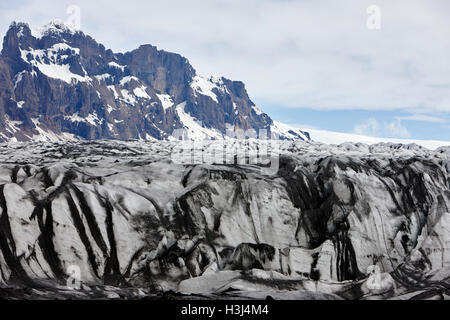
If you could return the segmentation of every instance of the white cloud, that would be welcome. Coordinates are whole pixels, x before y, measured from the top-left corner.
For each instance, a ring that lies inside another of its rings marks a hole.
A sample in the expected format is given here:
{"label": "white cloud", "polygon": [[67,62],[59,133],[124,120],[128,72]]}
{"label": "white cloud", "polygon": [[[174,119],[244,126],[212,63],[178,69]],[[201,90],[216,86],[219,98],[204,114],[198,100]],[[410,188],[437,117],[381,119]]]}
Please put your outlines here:
{"label": "white cloud", "polygon": [[434,123],[445,123],[448,121],[447,120],[441,117],[432,116],[428,115],[420,114],[413,114],[413,115],[401,117],[397,118],[401,120],[412,121],[429,122]]}
{"label": "white cloud", "polygon": [[379,137],[402,138],[407,138],[411,137],[411,135],[407,128],[403,126],[400,119],[397,119],[391,122],[386,122],[380,125],[379,121],[374,118],[370,118],[361,123],[354,127],[354,133],[360,135],[374,137]]}
{"label": "white cloud", "polygon": [[354,132],[355,134],[369,136],[376,136],[380,134],[380,125],[376,119],[372,118],[371,118],[369,119],[368,119],[362,123],[356,126],[355,125]]}
{"label": "white cloud", "polygon": [[[150,43],[169,51],[179,52],[188,58],[201,74],[223,75],[246,83],[251,97],[289,107],[307,107],[326,110],[330,109],[405,110],[450,113],[450,88],[448,55],[450,51],[449,18],[450,4],[449,0],[421,1],[397,0],[376,0],[382,11],[381,31],[371,31],[366,28],[367,8],[373,0],[311,1],[246,0],[190,0],[132,0],[124,2],[104,0],[79,0],[75,1],[82,9],[82,29],[116,51],[130,50],[144,43]],[[74,0],[25,0],[20,2],[3,0],[0,9],[0,28],[4,33],[11,20],[23,20],[39,26],[56,17],[65,18],[67,8]]]}
{"label": "white cloud", "polygon": [[388,123],[385,124],[384,129],[385,135],[390,137],[397,138],[407,138],[411,137],[411,135],[407,129],[407,128],[403,126],[400,119],[396,119],[398,120]]}

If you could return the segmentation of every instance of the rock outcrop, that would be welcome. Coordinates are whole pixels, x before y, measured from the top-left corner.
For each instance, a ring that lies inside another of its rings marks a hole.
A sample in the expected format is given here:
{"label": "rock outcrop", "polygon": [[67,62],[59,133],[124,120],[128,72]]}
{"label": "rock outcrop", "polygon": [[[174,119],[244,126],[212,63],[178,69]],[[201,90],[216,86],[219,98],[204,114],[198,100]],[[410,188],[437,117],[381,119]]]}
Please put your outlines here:
{"label": "rock outcrop", "polygon": [[192,139],[222,139],[230,132],[266,130],[278,134],[283,138],[309,140],[308,134],[273,122],[271,118],[256,107],[249,97],[243,83],[222,78],[205,78],[198,75],[187,59],[177,54],[164,51],[150,45],[145,45],[125,54],[112,52],[81,31],[74,30],[59,22],[53,22],[39,30],[33,30],[25,23],[12,23],[5,37],[0,58],[0,141],[28,141],[32,140],[51,141],[112,139],[119,140],[165,140],[182,136]]}

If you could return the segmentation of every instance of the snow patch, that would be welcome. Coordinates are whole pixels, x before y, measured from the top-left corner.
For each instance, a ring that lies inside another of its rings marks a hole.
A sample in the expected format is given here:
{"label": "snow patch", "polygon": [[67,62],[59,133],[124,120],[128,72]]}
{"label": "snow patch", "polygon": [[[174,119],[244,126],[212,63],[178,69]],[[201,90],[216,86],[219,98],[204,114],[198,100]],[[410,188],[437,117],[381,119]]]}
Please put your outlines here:
{"label": "snow patch", "polygon": [[5,120],[6,126],[5,128],[9,133],[14,134],[18,131],[20,131],[20,128],[16,127],[22,125],[23,122],[19,121],[16,121],[10,120],[8,115],[5,115]]}
{"label": "snow patch", "polygon": [[184,126],[185,132],[184,130],[185,138],[192,140],[202,140],[219,139],[223,139],[223,135],[218,131],[213,129],[209,129],[204,127],[201,121],[199,121],[193,117],[185,111],[186,103],[185,101],[176,107],[176,111],[181,121]]}
{"label": "snow patch", "polygon": [[32,121],[35,127],[35,130],[38,131],[38,135],[33,135],[32,139],[33,141],[42,142],[61,142],[74,141],[78,141],[81,139],[74,135],[66,132],[63,132],[59,135],[49,130],[48,131],[41,128],[39,119],[35,118],[31,118]]}
{"label": "snow patch", "polygon": [[215,89],[219,89],[219,88],[211,79],[207,79],[203,77],[199,76],[195,76],[192,81],[191,84],[191,88],[194,90],[195,94],[199,94],[203,95],[208,96],[212,99],[217,103],[219,103],[217,96],[212,90]]}
{"label": "snow patch", "polygon": [[94,76],[94,78],[98,80],[99,81],[105,81],[105,80],[110,78],[111,76],[112,75],[105,73],[107,74],[103,74]]}
{"label": "snow patch", "polygon": [[174,105],[174,103],[171,96],[167,94],[157,94],[158,97],[161,102],[162,106],[163,106],[164,110],[166,110],[170,108]]}
{"label": "snow patch", "polygon": [[121,92],[123,98],[122,100],[129,104],[133,105],[137,103],[135,96],[132,95],[128,90],[124,89],[122,89]]}
{"label": "snow patch", "polygon": [[109,114],[116,109],[113,108],[113,107],[108,104],[106,107],[106,109]]}
{"label": "snow patch", "polygon": [[302,139],[305,141],[309,141],[310,140],[305,132],[302,131],[298,129],[282,123],[275,121],[274,121],[272,126],[271,127],[271,132],[282,137],[293,140]]}
{"label": "snow patch", "polygon": [[252,110],[256,113],[256,115],[260,116],[260,115],[264,114],[264,112],[255,106],[252,106]]}
{"label": "snow patch", "polygon": [[146,89],[148,89],[144,86],[140,86],[142,87],[135,88],[133,91],[134,95],[137,97],[149,100],[151,100],[151,97],[147,94]]}
{"label": "snow patch", "polygon": [[73,79],[81,82],[85,82],[88,81],[88,78],[75,74],[70,71],[70,66],[68,65],[46,64],[44,64],[36,63],[36,65],[40,71],[48,77],[64,81],[65,82],[70,84],[71,83]]}
{"label": "snow patch", "polygon": [[114,125],[110,123],[107,123],[108,129],[112,132],[114,132]]}
{"label": "snow patch", "polygon": [[126,67],[126,66],[119,65],[119,64],[115,62],[111,62],[107,64],[110,65],[108,66],[118,69],[120,69],[123,73],[124,71]]}
{"label": "snow patch", "polygon": [[23,75],[28,71],[23,71],[19,73],[15,76],[15,77],[14,89],[16,89],[18,84],[23,80]]}
{"label": "snow patch", "polygon": [[138,81],[140,80],[136,77],[132,76],[128,76],[124,77],[120,82],[121,87],[122,86],[132,81],[140,82]]}
{"label": "snow patch", "polygon": [[103,123],[103,119],[99,119],[97,114],[95,111],[93,114],[89,114],[88,116],[84,118],[79,116],[78,113],[76,113],[70,116],[65,116],[64,119],[72,122],[83,123],[88,123],[93,126],[96,126]]}
{"label": "snow patch", "polygon": [[114,96],[114,97],[116,100],[119,99],[119,95],[117,91],[115,86],[113,85],[109,85],[111,86],[107,86],[108,89],[113,92]]}
{"label": "snow patch", "polygon": [[65,43],[57,43],[56,45],[55,43],[49,51],[53,52],[66,51],[72,51],[72,54],[79,55],[80,55],[80,49],[78,48],[74,48],[70,46]]}
{"label": "snow patch", "polygon": [[37,39],[41,39],[43,37],[51,34],[60,33],[69,33],[73,35],[77,33],[81,33],[81,31],[71,26],[66,25],[63,20],[55,19],[48,24],[40,28],[35,28],[37,29],[30,28],[32,36]]}
{"label": "snow patch", "polygon": [[82,76],[75,74],[70,71],[70,64],[62,64],[61,62],[67,59],[68,55],[59,56],[59,52],[62,50],[71,50],[71,54],[79,55],[79,49],[70,47],[66,44],[59,43],[54,45],[50,49],[44,50],[37,50],[33,49],[29,50],[20,50],[22,59],[26,62],[37,68],[45,75],[51,78],[61,80],[70,84],[73,79],[82,82],[86,82],[92,80],[87,76]]}

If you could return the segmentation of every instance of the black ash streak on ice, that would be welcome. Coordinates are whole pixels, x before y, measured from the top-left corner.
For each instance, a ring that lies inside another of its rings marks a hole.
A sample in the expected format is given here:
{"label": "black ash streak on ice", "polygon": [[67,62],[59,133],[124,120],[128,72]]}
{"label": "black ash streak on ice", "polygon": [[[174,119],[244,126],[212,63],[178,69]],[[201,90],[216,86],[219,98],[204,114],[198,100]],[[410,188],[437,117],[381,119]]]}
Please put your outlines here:
{"label": "black ash streak on ice", "polygon": [[[173,142],[127,142],[100,141],[63,144],[33,143],[0,146],[0,209],[0,282],[5,286],[41,288],[29,296],[48,296],[48,291],[65,298],[69,294],[55,284],[65,285],[67,266],[80,265],[83,283],[95,289],[96,296],[115,289],[113,297],[144,297],[146,293],[179,292],[186,295],[221,297],[322,299],[383,297],[436,298],[446,297],[449,290],[449,241],[448,226],[450,211],[449,148],[430,151],[417,146],[344,144],[337,146],[298,142],[282,142],[279,172],[274,176],[266,176],[254,165],[182,165],[171,163],[170,154],[177,144]],[[377,265],[385,272],[390,273],[397,286],[375,293],[365,285],[367,267]],[[132,289],[145,288],[145,293]]]}

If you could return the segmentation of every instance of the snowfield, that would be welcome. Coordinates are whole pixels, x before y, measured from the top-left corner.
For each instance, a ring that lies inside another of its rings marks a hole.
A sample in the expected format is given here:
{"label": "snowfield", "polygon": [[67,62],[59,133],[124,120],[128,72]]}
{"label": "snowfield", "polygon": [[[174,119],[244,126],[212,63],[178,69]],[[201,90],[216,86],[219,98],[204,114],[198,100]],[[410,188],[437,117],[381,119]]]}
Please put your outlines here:
{"label": "snowfield", "polygon": [[407,144],[411,144],[413,143],[429,149],[434,150],[440,147],[446,146],[450,146],[450,141],[421,140],[404,139],[386,138],[382,138],[358,135],[357,134],[343,133],[328,131],[313,129],[300,129],[311,134],[311,140],[318,142],[328,144],[334,144],[338,145],[346,142],[361,143],[369,144],[386,143]]}
{"label": "snowfield", "polygon": [[[375,299],[448,298],[450,270],[450,146],[432,151],[414,144],[408,145],[380,143],[375,145],[355,144],[327,145],[315,142],[283,141],[278,146],[278,169],[272,175],[263,170],[267,163],[200,162],[201,158],[191,157],[187,163],[173,161],[179,141],[108,141],[82,142],[59,143],[37,142],[1,144],[0,152],[0,296],[7,297],[88,299],[93,297],[118,298],[140,298],[172,291],[197,297],[263,299],[270,296],[276,299]],[[237,152],[246,146],[248,154],[261,149],[258,140],[229,142]],[[81,286],[76,290],[68,290],[66,285],[74,266],[80,273]],[[211,141],[204,144],[204,150],[215,147],[224,141]],[[23,287],[34,288],[23,292]]]}

